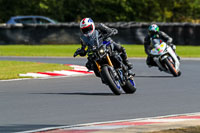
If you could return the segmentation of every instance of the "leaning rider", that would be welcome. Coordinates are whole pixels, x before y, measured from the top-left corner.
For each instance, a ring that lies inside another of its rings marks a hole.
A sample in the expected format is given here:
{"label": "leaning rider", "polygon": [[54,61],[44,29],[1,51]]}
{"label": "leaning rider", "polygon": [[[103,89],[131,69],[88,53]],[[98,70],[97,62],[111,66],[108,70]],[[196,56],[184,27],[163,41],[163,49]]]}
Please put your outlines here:
{"label": "leaning rider", "polygon": [[[146,60],[146,62],[149,67],[153,66],[157,66],[157,65],[154,61],[152,56],[150,54],[151,48],[152,50],[151,43],[151,39],[157,38],[162,39],[165,43],[166,41],[167,45],[171,46],[171,47],[174,51],[175,53],[176,47],[173,43],[172,45],[172,40],[174,40],[165,33],[166,32],[160,31],[159,32],[159,27],[155,24],[153,24],[149,26],[148,30],[148,34],[144,39],[144,44],[145,52],[148,56]],[[180,61],[180,57],[178,56],[177,57]]]}
{"label": "leaning rider", "polygon": [[[98,24],[96,29],[95,30],[95,25],[92,19],[90,18],[85,18],[81,20],[80,25],[80,29],[83,35],[80,38],[80,40],[82,47],[76,50],[75,54],[74,52],[74,57],[78,56],[76,55],[85,56],[87,52],[86,49],[86,47],[89,46],[88,42],[84,40],[88,40],[83,38],[86,38],[91,39],[95,33],[96,31],[96,30],[104,36],[106,37],[106,40],[109,40],[113,46],[114,51],[116,51],[120,53],[124,64],[128,67],[129,70],[133,68],[132,64],[128,61],[127,56],[125,49],[125,48],[113,41],[110,37],[110,36],[115,35],[119,32],[118,31],[117,29],[110,28],[103,24],[102,23]],[[95,68],[92,61],[88,59],[88,63],[87,61],[86,66],[89,70],[94,70]]]}

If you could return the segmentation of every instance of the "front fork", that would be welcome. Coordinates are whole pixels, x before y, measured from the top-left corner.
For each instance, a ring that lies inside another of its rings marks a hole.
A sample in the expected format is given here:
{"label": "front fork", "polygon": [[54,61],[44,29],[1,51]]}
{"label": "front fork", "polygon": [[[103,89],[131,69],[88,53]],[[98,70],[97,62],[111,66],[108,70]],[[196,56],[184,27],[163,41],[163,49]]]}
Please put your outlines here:
{"label": "front fork", "polygon": [[[112,62],[108,54],[106,55],[106,59],[108,63],[108,65],[112,67],[113,71],[113,75],[115,80],[119,80],[119,78],[117,72],[114,70]],[[100,73],[101,71],[101,66],[96,60],[95,63],[99,71]],[[105,82],[102,76],[101,78],[103,83],[106,84],[106,80]]]}
{"label": "front fork", "polygon": [[[108,55],[107,53],[106,58],[108,62],[109,66],[113,67],[113,65],[109,56]],[[101,71],[101,66],[100,65],[96,60],[95,63],[99,71],[100,73]]]}

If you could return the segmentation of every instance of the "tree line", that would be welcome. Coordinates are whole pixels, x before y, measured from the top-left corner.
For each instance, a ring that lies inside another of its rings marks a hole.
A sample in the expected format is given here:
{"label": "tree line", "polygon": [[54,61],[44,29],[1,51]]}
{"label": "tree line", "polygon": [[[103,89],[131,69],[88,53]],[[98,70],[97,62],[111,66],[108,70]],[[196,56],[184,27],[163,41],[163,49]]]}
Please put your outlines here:
{"label": "tree line", "polygon": [[124,21],[147,22],[153,22],[151,21],[158,22],[200,22],[200,0],[0,0],[0,23],[5,23],[11,16],[26,15],[40,15],[49,17],[58,21],[59,22],[79,22],[82,18],[86,17],[90,17],[94,20],[98,22],[109,22]]}

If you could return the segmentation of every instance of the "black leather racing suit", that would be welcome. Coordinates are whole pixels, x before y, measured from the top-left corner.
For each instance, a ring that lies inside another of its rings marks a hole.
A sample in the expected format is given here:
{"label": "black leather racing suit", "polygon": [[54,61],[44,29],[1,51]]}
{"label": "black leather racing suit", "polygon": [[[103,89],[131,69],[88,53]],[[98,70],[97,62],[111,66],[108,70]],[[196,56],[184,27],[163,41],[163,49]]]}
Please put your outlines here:
{"label": "black leather racing suit", "polygon": [[153,35],[152,36],[148,34],[145,38],[144,40],[144,44],[145,52],[148,56],[146,60],[147,65],[150,66],[157,66],[157,65],[154,61],[152,56],[150,54],[150,50],[152,49],[151,42],[151,40],[150,42],[151,38],[159,38],[163,40],[165,42],[170,46],[172,47],[172,50],[174,48],[172,42],[173,39],[170,37],[165,33],[161,31],[159,31],[159,32]]}
{"label": "black leather racing suit", "polygon": [[[96,26],[96,30],[105,36],[109,38],[107,38],[113,45],[113,50],[118,52],[121,53],[121,56],[123,60],[123,63],[128,66],[129,69],[132,69],[132,63],[131,65],[127,59],[127,55],[124,47],[123,47],[119,44],[118,44],[111,39],[110,36],[114,35],[118,33],[117,29],[110,28],[105,25],[101,23]],[[78,49],[75,53],[77,56],[76,52],[77,53],[81,56],[85,56],[87,53],[86,48],[88,45],[87,43],[83,41],[84,40],[80,38],[81,44],[81,49]],[[92,61],[88,60],[87,64],[86,62],[86,67],[90,70],[94,70],[94,72],[96,68],[97,69],[93,63]],[[96,75],[98,74],[96,73],[95,72],[96,76],[98,76],[100,75]]]}

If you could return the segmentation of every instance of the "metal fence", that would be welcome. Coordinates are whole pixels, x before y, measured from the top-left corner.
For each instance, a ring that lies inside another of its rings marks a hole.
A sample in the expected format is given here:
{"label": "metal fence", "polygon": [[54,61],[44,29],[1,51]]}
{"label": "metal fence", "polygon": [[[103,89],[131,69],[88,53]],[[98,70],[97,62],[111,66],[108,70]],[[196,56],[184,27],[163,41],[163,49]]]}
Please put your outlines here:
{"label": "metal fence", "polygon": [[[0,45],[13,44],[79,44],[80,42],[79,38],[81,33],[80,34],[79,23],[71,23],[51,24],[35,25],[37,24],[17,25],[0,25]],[[160,30],[165,32],[173,38],[173,43],[179,45],[200,45],[200,24],[182,23],[156,23],[160,28]],[[147,29],[150,23],[145,23],[125,22],[118,22],[114,23],[104,23],[110,27],[117,28],[120,33],[112,38],[117,42],[123,44],[143,44],[144,38],[147,34]]]}

